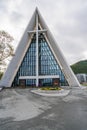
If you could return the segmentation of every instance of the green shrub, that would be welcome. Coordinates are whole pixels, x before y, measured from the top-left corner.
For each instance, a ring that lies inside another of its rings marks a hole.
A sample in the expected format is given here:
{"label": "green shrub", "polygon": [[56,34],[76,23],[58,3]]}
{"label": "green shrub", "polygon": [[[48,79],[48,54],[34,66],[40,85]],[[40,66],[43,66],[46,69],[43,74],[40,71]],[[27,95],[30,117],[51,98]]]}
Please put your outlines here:
{"label": "green shrub", "polygon": [[59,87],[44,87],[39,89],[43,90],[61,90],[61,88]]}
{"label": "green shrub", "polygon": [[0,81],[3,75],[3,72],[0,72]]}

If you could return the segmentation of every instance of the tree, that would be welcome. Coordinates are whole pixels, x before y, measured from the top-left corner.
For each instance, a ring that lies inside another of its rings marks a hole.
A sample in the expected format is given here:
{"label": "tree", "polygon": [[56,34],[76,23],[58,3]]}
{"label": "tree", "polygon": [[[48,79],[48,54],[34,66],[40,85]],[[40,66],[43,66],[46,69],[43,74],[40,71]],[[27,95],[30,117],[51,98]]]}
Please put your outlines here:
{"label": "tree", "polygon": [[13,37],[8,34],[8,33],[4,31],[0,31],[0,71],[2,67],[6,65],[6,59],[7,61],[9,57],[13,56],[13,46],[11,44],[12,40],[13,42]]}

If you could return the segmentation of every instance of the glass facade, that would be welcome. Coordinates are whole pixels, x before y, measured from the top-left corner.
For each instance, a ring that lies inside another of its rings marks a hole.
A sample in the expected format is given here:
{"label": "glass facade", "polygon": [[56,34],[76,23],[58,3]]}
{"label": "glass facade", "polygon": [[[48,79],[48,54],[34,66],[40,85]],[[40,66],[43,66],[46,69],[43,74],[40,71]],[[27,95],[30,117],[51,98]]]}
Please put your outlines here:
{"label": "glass facade", "polygon": [[[38,37],[38,54],[39,60],[38,58],[38,63],[39,67],[38,65],[39,70],[38,75],[40,76],[45,75],[43,76],[48,75],[57,75],[59,76],[60,84],[61,85],[68,85],[62,72],[53,54],[44,36],[41,32]],[[12,86],[17,86],[21,85],[19,83],[19,76],[36,76],[36,34],[34,34],[32,39],[31,42],[31,43],[25,55],[21,64],[17,73],[13,82]],[[52,78],[49,78],[45,79],[38,79],[39,81],[39,85],[46,86],[46,85],[51,86],[53,85],[53,80]],[[36,80],[34,79],[26,79],[25,78],[26,82],[25,86],[35,86],[36,84]]]}
{"label": "glass facade", "polygon": [[36,86],[36,80],[34,79],[26,79],[26,86],[32,86],[30,85],[35,86]]}
{"label": "glass facade", "polygon": [[[59,75],[60,79],[60,85],[67,85],[67,81],[65,79],[64,75],[61,70],[52,52],[43,34],[39,34],[39,75]],[[52,84],[52,80],[54,79],[43,79],[44,84],[47,83],[45,84],[49,84],[49,81],[51,86]]]}
{"label": "glass facade", "polygon": [[[21,64],[17,73],[13,82],[13,86],[18,86],[19,84],[19,76],[35,76],[36,74],[36,36],[34,33],[33,39],[32,37],[31,43],[27,51]],[[33,79],[31,80],[26,80],[26,86],[29,85],[29,87],[31,83],[32,85],[35,84]]]}
{"label": "glass facade", "polygon": [[52,78],[49,78],[45,79],[39,79],[39,86],[53,86],[53,79]]}

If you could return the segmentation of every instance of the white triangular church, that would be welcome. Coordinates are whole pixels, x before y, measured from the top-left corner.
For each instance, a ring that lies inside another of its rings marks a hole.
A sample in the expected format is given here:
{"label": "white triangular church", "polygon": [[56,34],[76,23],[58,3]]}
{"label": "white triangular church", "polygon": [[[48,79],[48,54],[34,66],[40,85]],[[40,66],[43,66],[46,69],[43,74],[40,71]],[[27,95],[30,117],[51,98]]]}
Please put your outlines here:
{"label": "white triangular church", "polygon": [[66,61],[58,45],[52,35],[49,29],[41,15],[38,9],[36,8],[34,13],[27,27],[19,44],[16,50],[15,54],[10,63],[5,73],[0,82],[0,86],[4,87],[19,86],[28,86],[26,87],[33,86],[55,86],[53,85],[67,86],[67,85],[72,87],[75,86],[80,86],[79,82],[78,81],[67,62]]}

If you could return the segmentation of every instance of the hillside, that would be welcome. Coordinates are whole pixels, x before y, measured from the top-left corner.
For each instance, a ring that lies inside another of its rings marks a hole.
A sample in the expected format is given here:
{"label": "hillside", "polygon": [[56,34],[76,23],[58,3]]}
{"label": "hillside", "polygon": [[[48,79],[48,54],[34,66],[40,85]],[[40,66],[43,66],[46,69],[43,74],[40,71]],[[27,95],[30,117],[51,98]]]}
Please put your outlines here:
{"label": "hillside", "polygon": [[87,73],[87,60],[83,60],[85,61],[80,61],[72,65],[71,66],[71,67],[75,74],[80,73]]}

